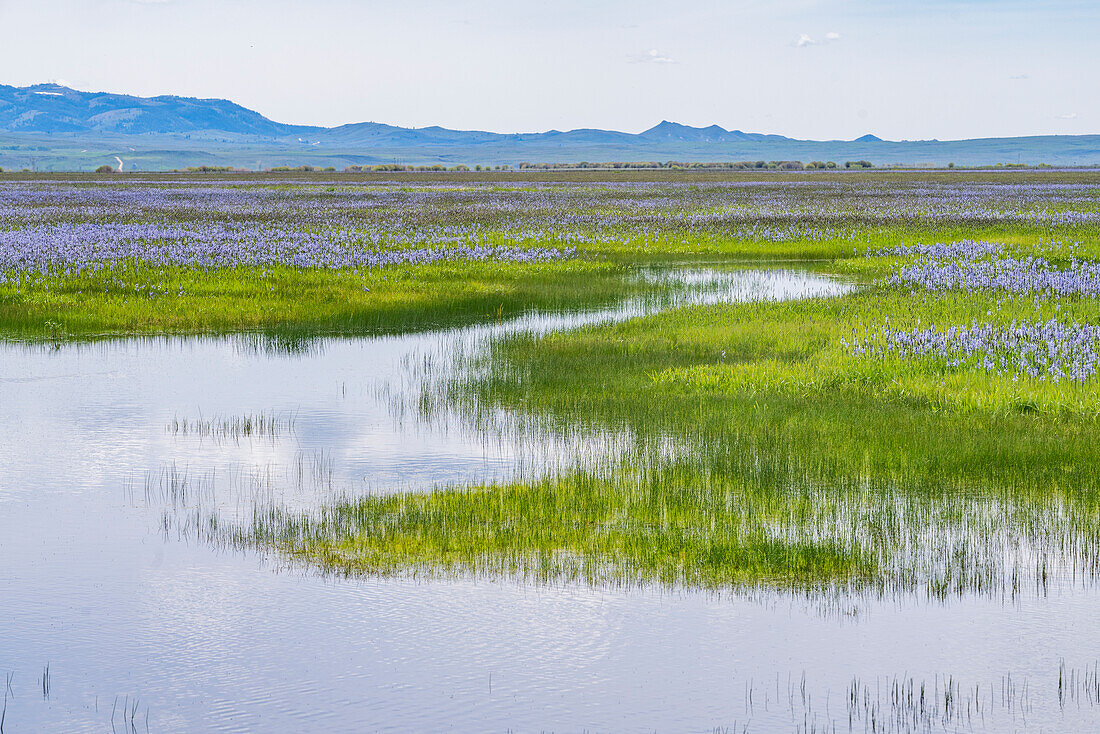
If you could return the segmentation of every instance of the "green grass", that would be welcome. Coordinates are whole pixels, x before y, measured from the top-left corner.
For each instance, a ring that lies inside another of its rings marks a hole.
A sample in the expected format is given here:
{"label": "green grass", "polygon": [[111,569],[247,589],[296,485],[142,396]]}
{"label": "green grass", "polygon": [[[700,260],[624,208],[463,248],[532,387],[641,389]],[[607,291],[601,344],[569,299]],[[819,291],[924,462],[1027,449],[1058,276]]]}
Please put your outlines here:
{"label": "green grass", "polygon": [[[577,260],[531,264],[484,262],[453,262],[356,270],[300,269],[286,266],[209,269],[148,266],[129,262],[82,275],[40,277],[17,284],[0,284],[0,339],[78,339],[111,336],[276,331],[315,335],[338,335],[425,330],[506,317],[533,310],[574,309],[606,305],[646,291],[630,275],[638,266],[659,266],[671,263],[747,263],[765,267],[795,263],[867,281],[889,269],[892,259],[854,257],[850,241],[750,242],[709,237],[685,237],[624,242],[586,249]],[[906,241],[898,236],[873,238],[873,247],[884,247]]]}
{"label": "green grass", "polygon": [[660,351],[674,341],[694,350],[696,357],[662,366],[654,361],[649,376],[664,390],[713,395],[752,396],[786,395],[811,401],[827,395],[907,405],[932,411],[987,414],[1040,413],[1050,416],[1071,416],[1093,420],[1100,414],[1100,393],[1090,383],[1040,381],[973,369],[956,369],[941,361],[893,358],[878,360],[853,355],[847,343],[888,318],[892,328],[913,328],[917,326],[986,323],[1009,325],[1015,321],[1059,319],[1100,322],[1100,305],[1091,299],[1044,300],[1037,309],[1032,301],[1004,299],[997,302],[982,294],[912,295],[896,289],[873,288],[841,299],[700,309],[623,326],[632,341],[657,343],[641,348]]}
{"label": "green grass", "polygon": [[[837,272],[876,276],[888,271],[891,263],[888,259],[865,257],[876,250],[902,245],[979,240],[999,242],[1020,248],[1022,254],[1047,250],[1050,241],[1078,244],[1078,257],[1100,260],[1100,241],[1091,227],[1063,226],[1053,229],[1049,226],[978,221],[967,223],[932,223],[918,219],[888,223],[856,217],[836,221],[808,218],[746,219],[749,224],[783,230],[788,228],[792,234],[775,239],[734,236],[720,230],[691,229],[669,226],[668,230],[649,233],[641,237],[604,235],[604,239],[579,247],[581,254],[618,262],[655,264],[671,260],[680,261],[693,258],[743,263],[764,263],[829,261]],[[796,226],[816,227],[821,234],[814,237],[798,236]]]}
{"label": "green grass", "polygon": [[590,583],[635,585],[648,582],[715,588],[750,582],[809,588],[870,575],[875,565],[850,543],[838,539],[778,538],[768,527],[799,507],[788,496],[752,494],[735,485],[711,487],[704,495],[685,485],[678,490],[662,481],[639,483],[597,478],[577,473],[535,483],[369,499],[333,507],[309,522],[287,517],[271,517],[254,525],[250,542],[275,545],[289,554],[344,573],[439,575],[453,573],[501,575],[542,581],[581,581]]}
{"label": "green grass", "polygon": [[598,326],[539,338],[516,336],[497,342],[488,358],[488,375],[476,383],[456,386],[454,399],[467,400],[471,406],[507,405],[561,426],[578,424],[609,430],[628,430],[642,439],[670,434],[699,437],[725,447],[750,440],[758,463],[774,456],[781,464],[805,466],[811,474],[827,478],[868,474],[883,478],[918,475],[924,466],[938,482],[950,473],[968,482],[1011,476],[1044,453],[1047,458],[1025,472],[1039,482],[1074,470],[1084,476],[1088,465],[1065,465],[1072,456],[1085,452],[1096,428],[1096,386],[1019,381],[974,370],[954,371],[935,364],[904,362],[868,362],[852,356],[839,342],[866,318],[881,318],[880,306],[893,306],[891,322],[944,315],[958,319],[987,309],[978,297],[950,296],[927,303],[894,291],[864,291],[840,298],[685,308],[609,326]]}
{"label": "green grass", "polygon": [[610,304],[635,288],[625,281],[626,270],[606,263],[576,261],[532,264],[469,262],[387,267],[368,270],[295,269],[290,267],[238,268],[213,270],[122,266],[81,277],[47,278],[30,286],[0,285],[0,336],[27,339],[89,338],[98,336],[267,331],[313,336],[426,330],[502,318],[530,310],[579,308]]}
{"label": "green grass", "polygon": [[535,435],[630,435],[626,451],[602,451],[596,438],[585,466],[502,487],[474,487],[337,504],[313,519],[297,516],[266,517],[238,541],[278,546],[291,556],[343,573],[484,574],[599,584],[658,584],[681,587],[823,589],[934,595],[1019,593],[1024,587],[1045,588],[1052,577],[1086,579],[1100,573],[1100,485],[1093,470],[1100,458],[1100,398],[1094,384],[1054,384],[917,361],[869,362],[853,356],[840,340],[888,314],[893,325],[1050,317],[1096,321],[1100,313],[1092,299],[1063,299],[1057,313],[1053,303],[998,299],[986,294],[915,295],[895,288],[869,287],[841,298],[683,308],[629,321],[544,336],[516,335],[495,342],[479,367],[432,399],[457,401],[490,425],[489,413],[503,406],[524,416]]}
{"label": "green grass", "polygon": [[[0,283],[0,339],[81,339],[111,336],[269,331],[319,336],[412,331],[474,323],[533,310],[572,309],[606,305],[642,293],[638,283],[628,276],[636,267],[691,263],[756,265],[763,267],[795,264],[868,282],[888,272],[897,259],[864,256],[868,251],[907,243],[953,241],[982,234],[957,227],[914,228],[860,228],[858,237],[761,242],[706,233],[660,234],[592,242],[583,246],[576,260],[530,264],[498,262],[451,262],[357,270],[302,269],[285,266],[200,269],[121,263],[92,273],[34,278],[18,285]],[[1007,230],[999,224],[981,236],[1017,245],[1024,254],[1034,251],[1044,229]],[[1100,246],[1076,232],[1063,232],[1065,239],[1079,234],[1079,256],[1100,256]]]}
{"label": "green grass", "polygon": [[529,483],[459,489],[343,502],[307,515],[261,510],[244,532],[233,530],[226,536],[237,544],[277,549],[290,557],[335,573],[437,578],[458,575],[500,577],[550,583],[746,590],[765,588],[815,594],[922,594],[937,598],[965,594],[1017,594],[1029,588],[1045,590],[1048,579],[1070,565],[1082,581],[1097,574],[1097,503],[1095,493],[1080,497],[1051,488],[1039,493],[991,493],[851,480],[830,482],[792,481],[792,475],[743,472],[712,456],[707,469],[696,459],[671,462],[645,473],[626,465],[603,472],[572,472]]}

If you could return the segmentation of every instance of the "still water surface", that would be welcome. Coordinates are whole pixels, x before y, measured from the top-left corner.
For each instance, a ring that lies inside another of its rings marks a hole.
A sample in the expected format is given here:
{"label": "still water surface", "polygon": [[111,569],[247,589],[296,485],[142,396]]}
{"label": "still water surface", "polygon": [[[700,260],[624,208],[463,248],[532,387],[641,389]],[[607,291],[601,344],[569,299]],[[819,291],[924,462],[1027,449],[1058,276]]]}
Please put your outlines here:
{"label": "still water surface", "polygon": [[[246,477],[326,476],[326,482],[273,482],[292,487],[282,501],[316,505],[331,492],[382,492],[497,479],[571,460],[580,447],[491,435],[447,408],[425,415],[409,410],[422,387],[417,364],[444,365],[496,334],[522,329],[550,330],[638,314],[656,305],[638,302],[598,313],[532,316],[501,324],[412,335],[323,341],[296,352],[279,351],[248,337],[130,340],[55,347],[0,344],[0,674],[4,688],[3,732],[208,731],[828,731],[869,730],[872,714],[879,731],[1089,731],[1100,727],[1100,712],[1086,691],[1058,699],[1059,666],[1086,674],[1100,657],[1100,593],[1073,586],[1014,599],[860,600],[826,609],[798,597],[769,595],[757,598],[703,593],[524,585],[505,580],[328,579],[255,552],[228,551],[164,529],[165,499],[146,491],[169,471],[230,488]],[[838,294],[848,286],[806,273],[677,271],[691,303]],[[227,440],[170,431],[171,422],[261,414],[291,417],[294,427],[274,437]],[[891,705],[893,684],[908,681],[958,692],[964,703],[951,716],[899,714]],[[247,497],[229,492],[209,498],[227,518],[247,510]]]}

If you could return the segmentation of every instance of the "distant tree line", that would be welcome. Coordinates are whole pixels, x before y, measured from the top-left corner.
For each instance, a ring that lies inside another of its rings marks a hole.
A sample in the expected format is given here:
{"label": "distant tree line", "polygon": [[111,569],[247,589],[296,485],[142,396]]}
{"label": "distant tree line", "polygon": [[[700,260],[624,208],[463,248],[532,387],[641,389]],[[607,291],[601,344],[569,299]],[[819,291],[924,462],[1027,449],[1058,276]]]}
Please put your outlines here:
{"label": "distant tree line", "polygon": [[816,161],[804,165],[801,161],[770,161],[758,160],[752,161],[702,162],[669,161],[665,162],[651,161],[629,161],[593,162],[583,161],[576,163],[537,163],[521,162],[517,167],[522,170],[633,169],[702,170],[795,170],[837,168],[837,163]]}
{"label": "distant tree line", "polygon": [[229,166],[199,165],[201,166],[193,166],[183,169],[179,172],[190,173],[212,173],[235,172],[239,170]]}
{"label": "distant tree line", "polygon": [[331,166],[322,168],[321,167],[306,165],[301,165],[296,167],[286,166],[277,166],[266,169],[270,172],[333,172],[337,169]]}
{"label": "distant tree line", "polygon": [[[838,169],[838,163],[831,161],[813,161],[806,163],[799,161],[768,161],[760,160],[727,162],[645,161],[578,162],[572,163],[542,163],[520,162],[515,170],[536,171],[567,170],[652,170],[656,169],[673,170],[793,170]],[[427,165],[382,164],[376,165],[350,165],[343,170],[348,173],[396,172],[463,172],[472,170],[467,165],[458,165],[447,167],[441,164]],[[474,165],[473,171],[506,171],[513,170],[511,166],[505,164],[493,166]],[[845,168],[862,167],[874,167],[869,161],[847,162]],[[307,170],[307,166],[295,170]]]}
{"label": "distant tree line", "polygon": [[[514,171],[627,170],[759,171],[771,170],[780,171],[859,169],[873,169],[875,164],[866,160],[846,161],[841,165],[833,161],[816,161],[804,162],[795,160],[773,161],[751,161],[703,162],[673,161],[629,161],[554,163],[521,162],[514,167],[508,164],[470,166],[462,164],[447,166],[442,164],[422,165],[410,165],[394,163],[373,165],[349,165],[342,170],[346,173],[427,172]],[[171,173],[252,173],[253,169],[205,164],[170,170]],[[274,173],[306,173],[335,172],[337,168],[306,165],[293,166],[285,165],[259,170]],[[1050,164],[1001,163],[963,168],[951,162],[946,168],[997,169],[1051,168]],[[100,175],[119,172],[115,166],[104,164],[94,170]],[[897,167],[907,167],[899,163]]]}
{"label": "distant tree line", "polygon": [[[460,164],[451,167],[447,167],[440,164],[418,166],[401,164],[387,164],[371,165],[353,165],[345,167],[344,172],[349,173],[396,172],[466,172],[473,170],[479,171],[486,170],[493,170],[491,166],[476,165],[472,170],[469,166]],[[506,165],[501,166],[497,165],[495,170],[510,170],[510,166]]]}

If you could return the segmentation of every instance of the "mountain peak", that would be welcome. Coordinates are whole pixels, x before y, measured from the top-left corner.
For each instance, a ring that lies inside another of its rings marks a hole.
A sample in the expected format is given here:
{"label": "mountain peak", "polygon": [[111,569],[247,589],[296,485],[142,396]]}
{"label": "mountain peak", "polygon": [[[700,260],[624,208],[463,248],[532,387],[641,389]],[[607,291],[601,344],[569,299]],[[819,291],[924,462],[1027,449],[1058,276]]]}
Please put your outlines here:
{"label": "mountain peak", "polygon": [[637,137],[656,142],[716,143],[774,140],[786,140],[782,136],[768,135],[757,133],[746,133],[739,130],[727,130],[716,124],[703,128],[690,126],[665,120],[640,134]]}
{"label": "mountain peak", "polygon": [[676,132],[684,130],[693,130],[696,128],[691,128],[682,124],[667,120],[663,120],[640,134],[645,135],[652,133],[657,133]]}
{"label": "mountain peak", "polygon": [[872,134],[869,133],[855,139],[854,142],[883,142],[882,139]]}
{"label": "mountain peak", "polygon": [[722,142],[731,139],[729,132],[717,125],[712,125],[705,128],[697,128],[666,120],[662,120],[659,124],[639,134],[643,138],[654,140],[691,142]]}

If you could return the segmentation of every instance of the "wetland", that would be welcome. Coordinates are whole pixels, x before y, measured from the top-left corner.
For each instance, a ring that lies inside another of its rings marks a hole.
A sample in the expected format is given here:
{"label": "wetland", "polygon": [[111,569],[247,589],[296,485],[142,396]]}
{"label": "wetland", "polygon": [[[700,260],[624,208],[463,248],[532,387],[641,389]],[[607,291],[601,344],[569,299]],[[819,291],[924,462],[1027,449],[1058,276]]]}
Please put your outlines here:
{"label": "wetland", "polygon": [[1100,494],[1096,474],[1100,357],[1100,173],[1032,172],[410,175],[0,176],[0,669],[7,679],[2,731],[510,730],[517,731],[1088,731],[1100,718],[1097,576],[1100,572]]}

